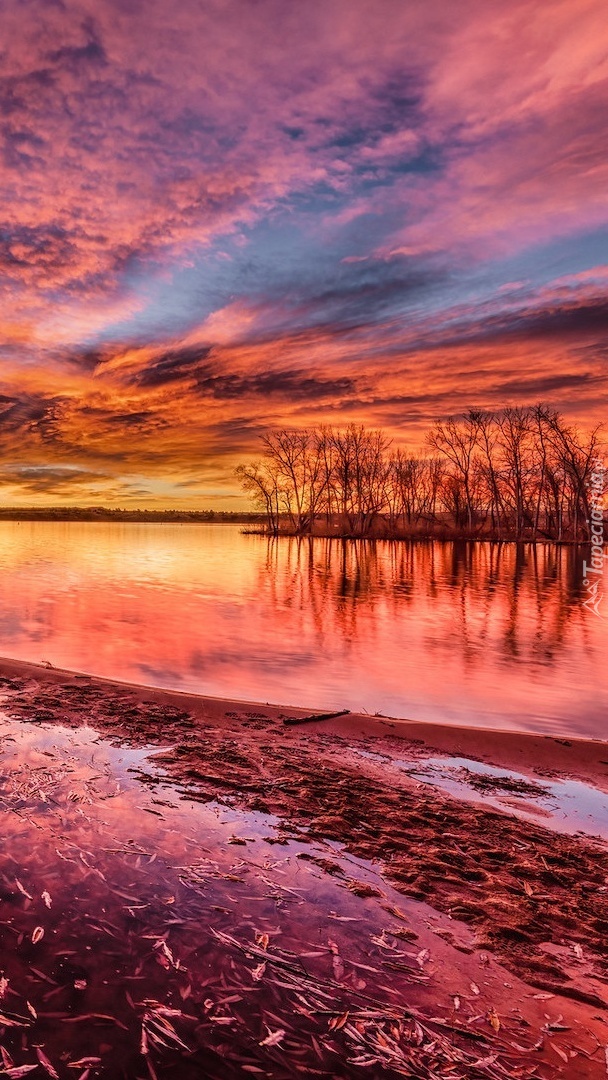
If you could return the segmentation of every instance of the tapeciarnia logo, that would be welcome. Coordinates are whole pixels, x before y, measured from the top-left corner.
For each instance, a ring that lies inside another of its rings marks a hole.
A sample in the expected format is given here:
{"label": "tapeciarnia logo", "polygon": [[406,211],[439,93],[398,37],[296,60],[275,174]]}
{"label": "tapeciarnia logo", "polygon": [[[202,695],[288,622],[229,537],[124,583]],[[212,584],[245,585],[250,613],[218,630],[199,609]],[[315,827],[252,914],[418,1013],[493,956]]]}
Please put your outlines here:
{"label": "tapeciarnia logo", "polygon": [[595,467],[590,479],[590,532],[591,554],[590,562],[583,561],[583,584],[587,592],[587,597],[583,602],[583,606],[594,613],[597,617],[602,617],[599,608],[604,595],[601,589],[604,570],[604,561],[608,556],[604,551],[604,517],[603,502],[605,483],[605,468],[601,459],[596,459],[594,463]]}

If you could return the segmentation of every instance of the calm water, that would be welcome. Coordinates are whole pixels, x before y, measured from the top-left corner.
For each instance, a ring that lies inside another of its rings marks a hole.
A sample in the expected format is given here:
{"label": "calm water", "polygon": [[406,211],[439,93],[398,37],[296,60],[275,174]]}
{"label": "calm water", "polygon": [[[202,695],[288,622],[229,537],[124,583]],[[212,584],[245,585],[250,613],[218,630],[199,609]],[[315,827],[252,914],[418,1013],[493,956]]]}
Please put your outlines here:
{"label": "calm water", "polygon": [[320,708],[341,707],[419,719],[607,738],[608,622],[583,608],[581,550],[486,545],[358,543],[322,540],[273,542],[241,534],[238,526],[29,523],[0,523],[0,654],[143,683],[215,695]]}

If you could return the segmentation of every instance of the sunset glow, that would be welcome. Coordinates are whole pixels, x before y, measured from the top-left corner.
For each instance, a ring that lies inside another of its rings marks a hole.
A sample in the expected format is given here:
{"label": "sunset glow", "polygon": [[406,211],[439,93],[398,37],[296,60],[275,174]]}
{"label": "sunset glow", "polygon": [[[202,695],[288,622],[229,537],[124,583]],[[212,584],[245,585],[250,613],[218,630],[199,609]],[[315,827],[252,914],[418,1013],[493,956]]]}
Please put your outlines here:
{"label": "sunset glow", "polygon": [[396,441],[418,449],[434,419],[467,408],[547,401],[587,429],[608,415],[608,264],[608,24],[602,0],[528,0],[422,4],[409,0],[312,0],[299,6],[273,0],[175,4],[78,0],[67,9],[45,0],[7,1],[0,66],[3,153],[0,240],[0,502],[20,506],[59,504],[239,509],[248,505],[233,474],[238,463],[258,453],[258,436],[273,426],[362,423],[385,428]]}

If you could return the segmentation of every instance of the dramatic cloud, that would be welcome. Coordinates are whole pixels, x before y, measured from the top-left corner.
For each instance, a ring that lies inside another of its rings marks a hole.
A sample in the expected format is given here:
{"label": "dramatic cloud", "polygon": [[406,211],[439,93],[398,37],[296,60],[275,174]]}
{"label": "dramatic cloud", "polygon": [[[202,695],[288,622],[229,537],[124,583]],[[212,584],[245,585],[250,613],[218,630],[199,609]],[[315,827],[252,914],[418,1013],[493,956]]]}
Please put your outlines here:
{"label": "dramatic cloud", "polygon": [[279,0],[122,4],[115,0],[77,0],[69,7],[44,0],[5,0],[0,75],[0,447],[5,498],[24,501],[118,501],[144,504],[232,505],[234,467],[272,424],[365,422],[386,425],[397,440],[417,446],[432,419],[467,406],[547,399],[586,426],[608,414],[608,273],[604,254],[608,237],[608,28],[603,0],[528,0],[422,4],[408,0],[314,0],[298,5]]}

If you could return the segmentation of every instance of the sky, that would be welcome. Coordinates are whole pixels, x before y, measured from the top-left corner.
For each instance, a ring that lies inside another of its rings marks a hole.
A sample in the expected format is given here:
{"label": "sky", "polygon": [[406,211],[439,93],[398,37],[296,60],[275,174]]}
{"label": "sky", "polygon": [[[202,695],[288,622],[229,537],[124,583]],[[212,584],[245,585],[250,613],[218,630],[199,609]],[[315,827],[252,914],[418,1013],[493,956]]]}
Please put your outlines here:
{"label": "sky", "polygon": [[397,444],[417,450],[434,421],[468,407],[548,402],[585,429],[608,417],[608,23],[605,0],[311,0],[72,0],[0,0],[0,503],[12,505],[92,505],[241,509],[246,505],[233,474],[236,465],[260,455],[260,435],[274,427],[358,423],[385,428]]}

